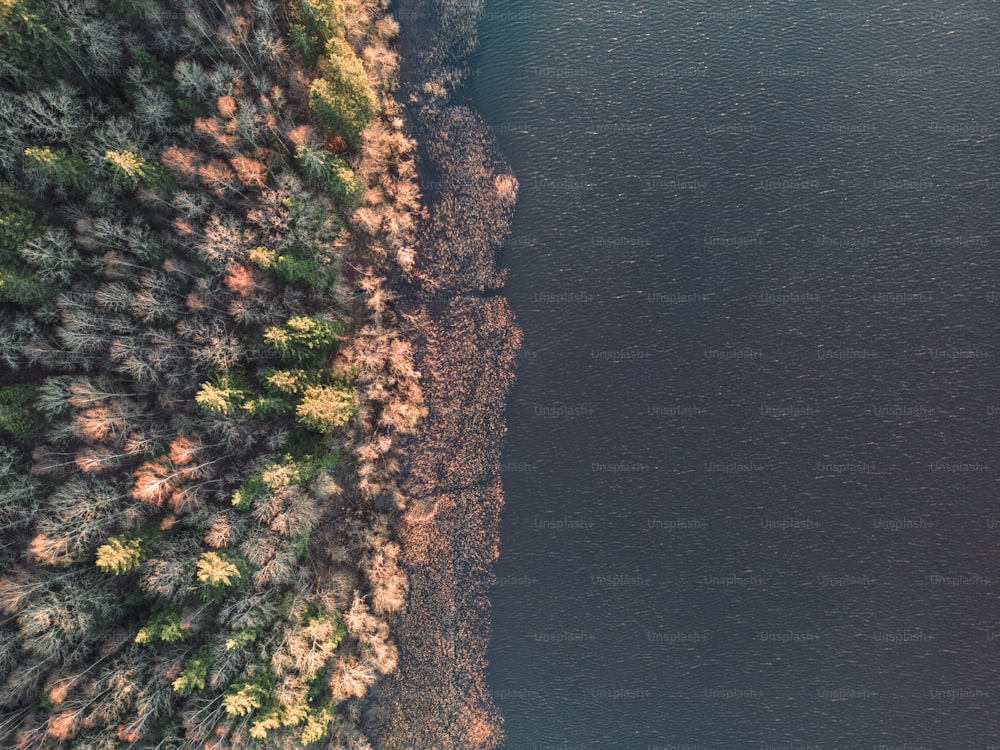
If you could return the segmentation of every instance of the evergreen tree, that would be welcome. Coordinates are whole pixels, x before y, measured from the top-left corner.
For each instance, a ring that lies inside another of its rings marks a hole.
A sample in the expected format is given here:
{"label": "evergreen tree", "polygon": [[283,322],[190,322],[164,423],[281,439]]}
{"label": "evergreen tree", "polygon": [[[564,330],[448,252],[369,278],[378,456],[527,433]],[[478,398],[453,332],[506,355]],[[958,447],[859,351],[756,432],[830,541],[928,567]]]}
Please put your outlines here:
{"label": "evergreen tree", "polygon": [[353,417],[357,410],[354,393],[347,389],[335,386],[310,386],[306,390],[296,409],[297,418],[306,428],[322,433],[330,433],[345,424]]}
{"label": "evergreen tree", "polygon": [[69,152],[65,149],[43,146],[26,148],[24,152],[28,165],[57,184],[71,187],[77,190],[82,190],[86,188],[91,179],[90,171],[82,158]]}
{"label": "evergreen tree", "polygon": [[104,571],[117,575],[127,574],[135,570],[140,563],[143,556],[141,543],[139,539],[125,536],[126,537],[111,537],[105,544],[98,548],[96,563],[97,567]]}
{"label": "evergreen tree", "polygon": [[46,424],[44,417],[34,406],[38,387],[25,384],[0,388],[0,429],[15,435],[27,435],[39,432]]}
{"label": "evergreen tree", "polygon": [[342,323],[311,316],[296,315],[290,318],[281,326],[274,326],[267,329],[264,334],[264,341],[282,360],[290,362],[314,362],[330,353],[332,348],[343,336],[344,328]]}
{"label": "evergreen tree", "polygon": [[112,177],[116,184],[120,184],[132,191],[141,184],[151,182],[155,175],[154,167],[140,156],[130,151],[122,150],[107,150],[103,159],[110,169]]}
{"label": "evergreen tree", "polygon": [[308,146],[299,146],[296,155],[298,163],[308,178],[315,184],[335,197],[340,204],[350,207],[355,207],[360,204],[364,194],[365,187],[346,163],[343,158],[326,150]]}

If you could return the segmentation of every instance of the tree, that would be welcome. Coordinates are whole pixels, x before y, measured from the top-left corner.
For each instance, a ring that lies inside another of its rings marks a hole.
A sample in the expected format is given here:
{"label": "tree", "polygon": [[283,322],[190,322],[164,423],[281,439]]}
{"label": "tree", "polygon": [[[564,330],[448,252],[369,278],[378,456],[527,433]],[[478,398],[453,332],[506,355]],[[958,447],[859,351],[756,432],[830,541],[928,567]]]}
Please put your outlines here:
{"label": "tree", "polygon": [[70,409],[69,399],[70,395],[69,388],[73,377],[64,375],[47,377],[38,387],[35,404],[38,409],[49,418],[65,415]]}
{"label": "tree", "polygon": [[55,290],[43,283],[33,274],[15,266],[0,262],[0,297],[19,305],[34,306],[47,301],[52,297]]}
{"label": "tree", "polygon": [[44,229],[44,225],[39,214],[22,205],[16,194],[12,192],[2,191],[0,195],[0,248],[11,253],[16,251],[27,242],[41,233]]}
{"label": "tree", "polygon": [[[71,380],[66,388],[68,392],[68,404],[79,409],[85,409],[97,404],[113,399],[128,398],[137,395],[131,390],[110,379],[104,378],[77,377]],[[59,379],[59,383],[65,383],[65,379]],[[61,388],[58,393],[62,393]]]}
{"label": "tree", "polygon": [[136,116],[140,123],[148,127],[161,130],[167,128],[176,114],[177,109],[173,101],[164,89],[158,86],[139,86],[135,92],[136,108]]}
{"label": "tree", "polygon": [[158,458],[144,463],[137,469],[135,475],[136,479],[131,493],[134,498],[142,502],[161,507],[180,482],[181,474],[169,461],[163,458]]}
{"label": "tree", "polygon": [[113,180],[116,184],[123,185],[126,189],[133,190],[140,184],[153,182],[156,177],[155,165],[150,164],[143,158],[134,152],[123,150],[108,150],[104,155],[105,164],[109,167]]}
{"label": "tree", "polygon": [[100,309],[113,313],[122,313],[129,309],[133,292],[132,287],[120,281],[115,281],[103,285],[95,291],[95,302]]}
{"label": "tree", "polygon": [[204,225],[204,238],[199,248],[201,252],[209,263],[224,266],[237,260],[244,255],[247,242],[243,229],[233,216],[226,214],[221,218],[217,215],[212,215]]}
{"label": "tree", "polygon": [[[339,661],[354,659],[338,685],[356,698],[394,660],[377,617],[362,639],[347,638],[339,607],[362,589],[380,613],[401,596],[395,548],[378,558],[365,539],[372,514],[352,516],[349,529],[328,522],[346,502],[355,465],[333,472],[339,457],[326,436],[356,413],[355,377],[374,395],[366,408],[359,490],[389,485],[398,460],[375,422],[408,370],[383,351],[380,366],[362,375],[352,356],[333,362],[350,325],[340,315],[341,266],[360,264],[369,295],[352,307],[352,325],[393,320],[390,302],[373,278],[392,271],[392,257],[404,240],[406,221],[376,204],[397,199],[395,183],[408,166],[394,163],[394,125],[376,126],[392,55],[359,51],[380,33],[373,25],[386,1],[326,0],[210,0],[0,0],[0,184],[0,255],[0,393],[0,612],[6,619],[0,638],[0,745],[111,750],[116,747],[364,745],[355,729],[361,701],[338,707],[329,683]],[[345,218],[366,200],[384,236],[373,237]],[[379,147],[345,155],[375,134]],[[304,71],[289,42],[316,64]],[[316,577],[330,562],[338,577]]]}
{"label": "tree", "polygon": [[60,309],[63,324],[57,330],[57,336],[64,346],[75,353],[90,354],[107,351],[111,341],[106,320],[89,306],[89,300],[71,300],[63,294],[56,301],[56,306]]}
{"label": "tree", "polygon": [[263,246],[258,246],[250,250],[249,258],[255,265],[271,274],[291,283],[306,284],[321,288],[328,286],[328,280],[331,275],[329,266],[325,265],[309,247],[293,246],[282,254]]}
{"label": "tree", "polygon": [[231,586],[240,581],[241,577],[239,569],[235,563],[231,562],[222,554],[215,552],[204,552],[199,559],[197,567],[197,576],[198,580],[211,586]]}
{"label": "tree", "polygon": [[28,165],[57,184],[70,186],[78,190],[84,190],[91,180],[90,170],[82,158],[62,148],[44,147],[27,147],[24,152]]}
{"label": "tree", "polygon": [[200,63],[194,60],[186,59],[179,59],[175,65],[173,73],[173,77],[182,96],[197,100],[205,100],[212,95],[212,82],[208,73]]}
{"label": "tree", "polygon": [[[132,313],[139,319],[145,323],[153,323],[176,320],[179,316],[178,296],[171,289],[167,289],[157,285],[147,276],[143,280],[139,288],[135,291],[130,300],[129,307]],[[152,334],[150,341],[155,335],[160,343],[170,340],[164,332],[158,331]]]}
{"label": "tree", "polygon": [[181,675],[172,684],[174,692],[182,696],[187,696],[196,690],[204,689],[208,670],[212,662],[210,647],[206,646],[200,649],[185,662]]}
{"label": "tree", "polygon": [[366,89],[360,86],[368,87],[367,81],[360,85],[353,81],[327,80],[323,78],[316,78],[310,86],[309,105],[320,129],[330,136],[342,136],[352,148],[359,148],[362,142],[361,134],[373,113],[373,109],[368,98]]}
{"label": "tree", "polygon": [[156,556],[146,559],[139,568],[139,585],[142,590],[158,597],[163,601],[177,605],[184,603],[190,596],[191,584],[194,577],[199,552],[199,548],[194,540],[182,536],[171,540],[168,544],[158,543]]}
{"label": "tree", "polygon": [[244,197],[240,190],[240,182],[235,172],[224,162],[218,159],[214,159],[198,167],[198,175],[204,185],[220,198],[232,193]]}
{"label": "tree", "polygon": [[295,410],[299,422],[309,429],[322,433],[330,433],[350,420],[357,411],[354,392],[348,389],[336,386],[309,386]]}
{"label": "tree", "polygon": [[226,594],[228,590],[240,584],[244,578],[246,566],[246,562],[232,553],[223,551],[210,551],[202,553],[198,560],[196,578],[202,584],[201,589],[202,598],[207,601],[219,600]]}
{"label": "tree", "polygon": [[115,484],[104,482],[89,482],[74,477],[56,489],[48,498],[44,506],[44,512],[35,524],[36,537],[32,540],[30,550],[39,562],[50,565],[62,565],[82,561],[93,553],[94,546],[107,537],[109,529],[121,519],[120,490]]}
{"label": "tree", "polygon": [[160,161],[169,171],[190,181],[194,180],[197,176],[200,163],[198,153],[191,149],[183,148],[176,145],[170,145],[160,154]]}
{"label": "tree", "polygon": [[265,395],[246,400],[243,404],[243,408],[249,417],[256,419],[273,419],[282,417],[292,413],[295,404],[285,397]]}
{"label": "tree", "polygon": [[127,451],[122,451],[100,445],[96,445],[85,448],[77,454],[74,463],[84,474],[96,474],[121,467],[131,456]]}
{"label": "tree", "polygon": [[293,668],[304,683],[312,683],[333,656],[339,645],[347,633],[347,629],[336,613],[325,612],[306,619],[301,625],[292,629],[283,647],[287,650]]}
{"label": "tree", "polygon": [[223,703],[226,714],[232,717],[239,716],[246,716],[262,706],[269,695],[270,691],[258,681],[251,681],[234,684],[226,693],[223,699]]}
{"label": "tree", "polygon": [[310,34],[306,27],[301,24],[290,24],[289,29],[289,35],[291,47],[300,54],[307,65],[311,67],[315,65],[318,60],[321,49],[316,38]]}
{"label": "tree", "polygon": [[185,624],[180,613],[169,610],[163,610],[151,617],[138,632],[135,638],[135,643],[148,644],[159,641],[169,643],[182,641],[188,636],[188,628]]}
{"label": "tree", "polygon": [[46,424],[45,417],[34,407],[37,393],[37,386],[24,384],[0,388],[0,429],[15,435],[27,435],[39,432]]}
{"label": "tree", "polygon": [[361,61],[344,38],[334,37],[327,42],[325,55],[320,64],[322,77],[314,79],[310,87],[309,106],[320,128],[328,134],[342,136],[354,149],[362,145],[361,133],[378,108],[377,96],[371,86]]}
{"label": "tree", "polygon": [[74,418],[74,429],[80,436],[90,441],[108,441],[117,442],[121,440],[129,429],[141,415],[133,403],[126,399],[112,399],[79,412]]}
{"label": "tree", "polygon": [[364,197],[365,185],[350,168],[341,156],[324,149],[305,145],[298,147],[296,154],[297,162],[309,180],[318,187],[330,193],[337,201],[348,209],[358,206]]}
{"label": "tree", "polygon": [[43,591],[35,595],[19,614],[18,624],[26,649],[44,659],[65,659],[70,662],[77,661],[86,655],[84,648],[86,644],[101,640],[106,634],[107,622],[116,620],[121,614],[120,604],[111,589],[96,580],[79,574],[70,578],[50,579]]}
{"label": "tree", "polygon": [[36,277],[42,282],[62,286],[69,284],[74,273],[80,267],[82,260],[74,245],[68,232],[63,229],[50,229],[40,235],[24,242],[20,247],[19,252],[23,259],[31,266]]}
{"label": "tree", "polygon": [[263,372],[267,386],[280,394],[291,395],[301,394],[309,385],[319,385],[316,373],[300,369],[283,369],[281,370],[267,370]]}
{"label": "tree", "polygon": [[196,403],[207,412],[225,415],[235,413],[242,404],[244,397],[243,391],[230,385],[228,379],[222,378],[216,383],[206,382],[201,385],[195,399]]}
{"label": "tree", "polygon": [[135,570],[139,565],[144,555],[140,539],[128,536],[110,537],[107,542],[97,549],[96,565],[103,571],[117,575],[125,575]]}
{"label": "tree", "polygon": [[[23,354],[26,358],[29,353],[44,360],[48,347],[41,344],[42,328],[38,320],[25,310],[7,311],[0,309],[0,361],[14,373],[21,368]],[[3,297],[2,284],[0,282],[0,297]]]}
{"label": "tree", "polygon": [[251,266],[235,263],[228,268],[224,283],[229,290],[240,297],[248,297],[259,291],[263,285],[261,272]]}
{"label": "tree", "polygon": [[198,495],[203,487],[218,481],[213,478],[217,465],[226,460],[226,456],[194,462],[191,457],[201,448],[196,446],[192,452],[181,454],[177,452],[179,440],[175,439],[170,453],[145,462],[135,471],[135,481],[131,493],[134,498],[150,505],[161,506],[169,499],[172,509],[176,512],[187,512],[193,508],[183,506],[200,505]]}
{"label": "tree", "polygon": [[259,160],[247,157],[241,154],[238,154],[230,158],[230,163],[241,183],[246,186],[258,189],[262,189],[266,186],[268,175],[268,170],[265,164]]}
{"label": "tree", "polygon": [[311,711],[307,719],[301,735],[301,740],[303,744],[308,744],[317,742],[326,736],[329,730],[329,726],[334,721],[335,714],[333,705],[322,705],[317,709]]}
{"label": "tree", "polygon": [[8,446],[0,445],[0,533],[7,533],[11,530],[29,525],[39,511],[39,498],[42,486],[39,480],[27,473],[27,463],[23,454]]}
{"label": "tree", "polygon": [[4,78],[15,85],[26,88],[52,79],[63,72],[56,36],[49,27],[45,3],[34,0],[9,0],[0,5],[0,44],[4,50],[3,61],[0,69]]}
{"label": "tree", "polygon": [[298,315],[290,318],[284,325],[270,327],[265,331],[264,341],[284,361],[295,362],[312,361],[329,353],[334,344],[342,338],[345,326],[339,321],[333,321],[315,317]]}
{"label": "tree", "polygon": [[300,27],[304,33],[308,35],[313,43],[317,48],[322,49],[332,37],[343,32],[345,11],[343,0],[295,0],[293,5],[299,18],[303,23]]}
{"label": "tree", "polygon": [[376,681],[377,677],[375,670],[355,656],[351,656],[337,660],[329,685],[334,698],[338,700],[346,700],[352,698],[362,698],[367,692],[369,687]]}
{"label": "tree", "polygon": [[59,80],[54,86],[27,93],[21,97],[22,107],[22,121],[27,127],[28,131],[47,141],[69,143],[82,141],[75,136],[88,132],[96,125],[96,118],[91,106],[93,102],[82,97],[80,91],[64,80]]}

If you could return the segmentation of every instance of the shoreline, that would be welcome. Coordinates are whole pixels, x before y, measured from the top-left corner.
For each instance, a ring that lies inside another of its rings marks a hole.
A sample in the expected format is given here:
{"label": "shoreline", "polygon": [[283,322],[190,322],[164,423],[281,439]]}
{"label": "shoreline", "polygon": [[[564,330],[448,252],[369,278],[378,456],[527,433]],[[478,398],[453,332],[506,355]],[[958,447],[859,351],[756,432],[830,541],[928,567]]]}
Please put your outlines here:
{"label": "shoreline", "polygon": [[503,237],[509,232],[518,184],[477,112],[453,101],[462,81],[462,67],[476,46],[476,24],[485,0],[474,0],[462,6],[452,0],[402,0],[392,13],[402,27],[400,102],[405,111],[406,133],[417,142],[417,173],[425,195],[408,292],[397,299],[396,308],[405,322],[401,334],[412,346],[428,413],[404,446],[400,486],[407,504],[395,528],[411,589],[406,607],[394,616],[393,631],[399,652],[399,668],[376,686],[367,710],[366,732],[379,750],[427,749],[495,750],[503,742],[502,718],[485,684],[486,650],[489,642],[491,606],[488,596],[499,545],[499,517],[504,502],[499,469],[504,440],[506,404],[522,334],[502,292],[505,273],[496,263]]}

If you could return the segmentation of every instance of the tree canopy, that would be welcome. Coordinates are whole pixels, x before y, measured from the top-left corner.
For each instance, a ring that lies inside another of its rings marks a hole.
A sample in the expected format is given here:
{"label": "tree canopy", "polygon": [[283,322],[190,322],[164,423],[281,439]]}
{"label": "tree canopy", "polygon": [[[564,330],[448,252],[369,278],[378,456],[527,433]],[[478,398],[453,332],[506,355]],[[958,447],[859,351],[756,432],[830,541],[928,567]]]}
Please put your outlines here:
{"label": "tree canopy", "polygon": [[240,0],[224,3],[154,0],[0,0],[0,485],[0,746],[24,748],[367,747],[359,722],[367,689],[396,666],[387,617],[401,602],[369,612],[391,571],[393,591],[407,588],[402,570],[383,561],[392,537],[377,495],[394,495],[394,432],[375,421],[390,400],[420,399],[415,377],[383,365],[362,367],[362,341],[374,335],[392,346],[391,311],[346,296],[360,282],[377,291],[402,269],[385,249],[409,246],[411,221],[400,219],[375,232],[358,223],[366,211],[404,218],[416,208],[394,197],[412,193],[412,169],[389,88],[394,54],[380,25],[386,4],[347,0]]}

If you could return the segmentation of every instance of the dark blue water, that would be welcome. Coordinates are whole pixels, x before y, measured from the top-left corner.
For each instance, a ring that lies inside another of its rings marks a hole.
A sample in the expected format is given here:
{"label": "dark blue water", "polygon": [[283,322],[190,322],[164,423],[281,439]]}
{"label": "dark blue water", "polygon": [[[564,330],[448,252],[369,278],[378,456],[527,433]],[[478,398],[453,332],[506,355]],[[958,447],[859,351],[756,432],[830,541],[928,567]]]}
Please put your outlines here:
{"label": "dark blue water", "polygon": [[521,181],[521,198],[503,262],[511,269],[507,291],[526,337],[512,397],[504,469],[506,495],[488,679],[506,719],[507,750],[554,748],[984,748],[1000,744],[1000,347],[1000,210],[1000,5],[994,2],[896,3],[869,9],[847,2],[650,2],[489,0],[470,91]]}

